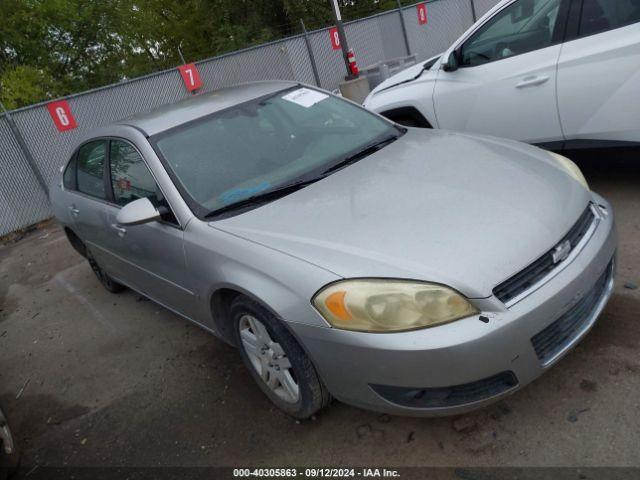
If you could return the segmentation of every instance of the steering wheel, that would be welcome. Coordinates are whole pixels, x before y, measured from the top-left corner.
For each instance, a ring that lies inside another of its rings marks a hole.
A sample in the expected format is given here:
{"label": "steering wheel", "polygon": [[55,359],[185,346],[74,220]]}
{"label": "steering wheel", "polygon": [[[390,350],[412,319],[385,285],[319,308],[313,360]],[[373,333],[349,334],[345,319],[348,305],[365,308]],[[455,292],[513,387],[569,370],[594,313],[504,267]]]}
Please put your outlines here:
{"label": "steering wheel", "polygon": [[509,48],[509,45],[505,42],[498,42],[495,47],[494,52],[495,59],[496,58],[503,58],[504,56],[504,50]]}

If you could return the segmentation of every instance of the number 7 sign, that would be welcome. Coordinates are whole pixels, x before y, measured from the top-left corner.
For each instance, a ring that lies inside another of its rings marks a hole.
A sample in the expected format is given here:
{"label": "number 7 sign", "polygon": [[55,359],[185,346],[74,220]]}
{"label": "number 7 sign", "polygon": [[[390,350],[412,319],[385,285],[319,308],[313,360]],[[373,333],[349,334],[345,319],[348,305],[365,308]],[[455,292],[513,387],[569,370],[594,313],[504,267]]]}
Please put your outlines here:
{"label": "number 7 sign", "polygon": [[178,66],[178,69],[186,87],[189,92],[192,92],[202,87],[202,82],[198,71],[194,63],[189,64]]}

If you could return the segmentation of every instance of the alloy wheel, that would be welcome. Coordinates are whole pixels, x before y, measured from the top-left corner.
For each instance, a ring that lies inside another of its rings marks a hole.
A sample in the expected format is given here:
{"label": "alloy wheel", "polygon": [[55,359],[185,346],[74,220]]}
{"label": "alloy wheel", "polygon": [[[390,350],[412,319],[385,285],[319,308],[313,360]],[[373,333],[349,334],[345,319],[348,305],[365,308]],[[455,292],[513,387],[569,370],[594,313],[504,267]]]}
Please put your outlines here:
{"label": "alloy wheel", "polygon": [[254,368],[264,383],[281,399],[289,403],[296,403],[300,397],[300,392],[291,363],[281,345],[273,340],[264,324],[250,314],[244,314],[239,321],[240,335],[242,346]]}

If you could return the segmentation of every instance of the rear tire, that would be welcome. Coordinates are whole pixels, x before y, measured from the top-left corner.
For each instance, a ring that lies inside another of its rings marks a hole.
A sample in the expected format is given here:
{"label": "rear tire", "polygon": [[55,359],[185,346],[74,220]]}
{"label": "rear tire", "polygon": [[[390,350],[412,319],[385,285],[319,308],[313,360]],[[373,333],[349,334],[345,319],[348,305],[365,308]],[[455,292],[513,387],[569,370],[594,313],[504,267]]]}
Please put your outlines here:
{"label": "rear tire", "polygon": [[278,408],[295,418],[306,419],[330,403],[330,396],[309,358],[289,331],[272,313],[255,301],[242,295],[233,300],[230,311],[234,327],[234,336],[242,359],[259,387]]}
{"label": "rear tire", "polygon": [[104,288],[111,293],[117,294],[125,290],[125,287],[121,284],[117,282],[110,276],[100,267],[95,259],[91,253],[89,249],[86,249],[86,256],[89,263],[94,273]]}

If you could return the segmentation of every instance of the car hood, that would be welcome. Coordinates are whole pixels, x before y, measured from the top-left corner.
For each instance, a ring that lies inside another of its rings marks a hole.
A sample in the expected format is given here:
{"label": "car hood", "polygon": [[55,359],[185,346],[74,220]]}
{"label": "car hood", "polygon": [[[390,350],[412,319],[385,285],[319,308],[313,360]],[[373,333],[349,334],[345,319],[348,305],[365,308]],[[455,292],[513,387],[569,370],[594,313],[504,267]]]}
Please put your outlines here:
{"label": "car hood", "polygon": [[531,146],[506,140],[435,130],[409,129],[405,135],[385,148],[309,186],[277,200],[233,217],[211,222],[211,226],[312,263],[345,278],[362,277],[408,278],[447,284],[471,298],[489,297],[494,287],[530,263],[552,247],[564,236],[588,205],[591,194],[561,169],[547,152]]}

